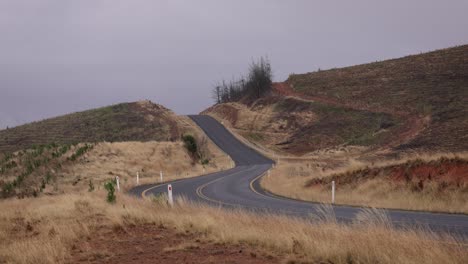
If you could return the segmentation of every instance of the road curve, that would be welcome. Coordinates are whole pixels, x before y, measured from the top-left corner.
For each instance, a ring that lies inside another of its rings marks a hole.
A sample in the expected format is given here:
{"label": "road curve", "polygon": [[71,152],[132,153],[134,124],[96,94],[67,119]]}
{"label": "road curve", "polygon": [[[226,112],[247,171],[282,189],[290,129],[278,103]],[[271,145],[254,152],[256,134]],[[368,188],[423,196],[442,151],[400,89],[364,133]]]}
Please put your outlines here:
{"label": "road curve", "polygon": [[[259,212],[265,212],[283,214],[300,217],[310,217],[311,214],[315,214],[320,205],[316,203],[302,201],[276,196],[265,191],[260,187],[259,180],[273,165],[273,161],[265,157],[242,143],[236,138],[221,124],[212,117],[203,115],[189,116],[207,135],[212,141],[233,159],[236,165],[234,168],[224,171],[193,178],[177,180],[172,182],[174,196],[182,195],[193,201],[202,202],[214,205],[219,205],[229,208],[242,208]],[[396,226],[413,227],[428,227],[433,230],[455,234],[464,239],[468,238],[468,215],[421,212],[398,210],[386,210],[392,222]],[[165,192],[168,183],[162,184],[151,184],[137,186],[130,190],[131,195],[143,196]],[[344,206],[332,206],[338,220],[344,222],[351,222],[362,209],[358,207]]]}

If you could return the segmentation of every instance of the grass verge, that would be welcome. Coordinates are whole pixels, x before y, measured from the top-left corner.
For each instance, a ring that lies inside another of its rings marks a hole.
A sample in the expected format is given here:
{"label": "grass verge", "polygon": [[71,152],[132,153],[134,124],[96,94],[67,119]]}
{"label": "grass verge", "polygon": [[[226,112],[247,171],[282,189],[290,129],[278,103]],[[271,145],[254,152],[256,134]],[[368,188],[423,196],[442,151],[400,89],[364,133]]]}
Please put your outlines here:
{"label": "grass verge", "polygon": [[146,224],[163,225],[174,229],[178,232],[196,234],[200,240],[220,243],[249,245],[251,248],[269,251],[284,256],[284,262],[341,263],[465,263],[468,258],[468,250],[460,243],[448,236],[438,236],[426,230],[394,230],[382,212],[374,210],[366,210],[359,214],[354,224],[347,226],[337,224],[329,207],[324,207],[323,214],[318,215],[314,223],[303,220],[273,215],[259,215],[242,211],[232,211],[192,204],[180,199],[174,208],[170,208],[164,203],[137,199],[119,193],[116,204],[105,203],[105,192],[98,192],[34,198],[5,200],[0,202],[0,262],[13,263],[49,263],[66,262],[75,243],[93,236],[95,230],[107,226],[119,230],[130,226]]}

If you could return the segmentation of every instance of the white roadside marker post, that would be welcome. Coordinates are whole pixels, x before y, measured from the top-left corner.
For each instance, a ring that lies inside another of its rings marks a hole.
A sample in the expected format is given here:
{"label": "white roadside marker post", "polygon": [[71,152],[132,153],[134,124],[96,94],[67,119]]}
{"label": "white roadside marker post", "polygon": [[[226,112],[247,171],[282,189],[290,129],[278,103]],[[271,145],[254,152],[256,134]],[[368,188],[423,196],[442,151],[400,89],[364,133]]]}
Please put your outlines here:
{"label": "white roadside marker post", "polygon": [[172,190],[172,186],[170,183],[168,186],[168,202],[170,206],[173,206],[173,199]]}
{"label": "white roadside marker post", "polygon": [[267,176],[269,179],[271,172],[271,170],[268,170],[268,176]]}
{"label": "white roadside marker post", "polygon": [[136,180],[136,184],[139,185],[139,172],[137,172]]}
{"label": "white roadside marker post", "polygon": [[163,173],[164,172],[160,171],[160,182],[163,182]]}
{"label": "white roadside marker post", "polygon": [[119,178],[120,177],[116,176],[116,183],[117,189],[120,193],[120,189]]}
{"label": "white roadside marker post", "polygon": [[332,181],[332,204],[336,203],[335,202],[335,181]]}

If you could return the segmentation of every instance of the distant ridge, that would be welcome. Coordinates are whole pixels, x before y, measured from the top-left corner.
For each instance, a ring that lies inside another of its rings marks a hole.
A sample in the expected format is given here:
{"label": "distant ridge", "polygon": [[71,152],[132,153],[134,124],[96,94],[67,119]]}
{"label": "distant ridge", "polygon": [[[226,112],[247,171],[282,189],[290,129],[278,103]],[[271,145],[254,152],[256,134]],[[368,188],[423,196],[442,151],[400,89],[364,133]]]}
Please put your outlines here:
{"label": "distant ridge", "polygon": [[179,127],[174,113],[163,106],[146,101],[138,101],[140,102],[123,103],[65,115],[23,125],[3,130],[0,130],[0,152],[10,152],[28,148],[37,145],[53,143],[66,144],[83,142],[116,141],[147,141],[151,140],[160,141],[175,140],[179,138]]}

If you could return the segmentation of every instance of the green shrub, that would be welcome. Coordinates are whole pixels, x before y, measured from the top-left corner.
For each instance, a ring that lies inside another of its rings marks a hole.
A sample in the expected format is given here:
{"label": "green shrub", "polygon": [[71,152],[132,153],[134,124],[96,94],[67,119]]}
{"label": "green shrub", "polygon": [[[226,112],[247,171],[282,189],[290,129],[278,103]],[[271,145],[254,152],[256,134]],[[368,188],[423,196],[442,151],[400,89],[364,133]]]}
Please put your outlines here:
{"label": "green shrub", "polygon": [[190,154],[193,158],[197,158],[197,151],[198,149],[196,139],[191,135],[184,135],[182,138],[185,147]]}
{"label": "green shrub", "polygon": [[116,184],[112,181],[109,181],[104,184],[104,188],[107,190],[107,202],[111,203],[115,203],[116,199],[115,190],[114,184]]}

